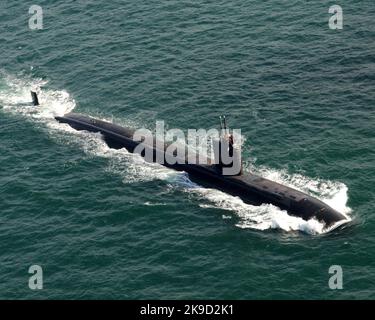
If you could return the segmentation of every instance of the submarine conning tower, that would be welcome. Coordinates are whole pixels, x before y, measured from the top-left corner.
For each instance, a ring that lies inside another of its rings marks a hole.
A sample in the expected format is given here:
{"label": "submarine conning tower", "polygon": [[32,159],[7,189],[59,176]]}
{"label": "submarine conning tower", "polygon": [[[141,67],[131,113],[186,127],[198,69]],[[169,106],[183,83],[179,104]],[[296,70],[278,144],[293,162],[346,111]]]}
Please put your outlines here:
{"label": "submarine conning tower", "polygon": [[234,138],[232,133],[230,133],[230,129],[227,127],[226,118],[225,116],[221,117],[220,115],[220,135],[219,139],[215,139],[213,142],[214,153],[215,167],[218,172],[222,175],[229,176],[239,176],[243,174],[242,165],[241,146],[238,147],[234,145]]}

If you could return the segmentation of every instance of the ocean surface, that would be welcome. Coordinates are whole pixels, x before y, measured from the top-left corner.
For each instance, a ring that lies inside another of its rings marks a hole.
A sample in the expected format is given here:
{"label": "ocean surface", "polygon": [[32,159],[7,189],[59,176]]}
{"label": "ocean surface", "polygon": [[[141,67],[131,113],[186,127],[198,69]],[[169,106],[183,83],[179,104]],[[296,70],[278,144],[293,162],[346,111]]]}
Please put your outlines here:
{"label": "ocean surface", "polygon": [[[44,10],[43,30],[30,30],[28,24],[31,2],[2,0],[0,7],[0,299],[375,299],[375,285],[375,4],[373,0],[340,1],[344,14],[343,30],[331,30],[328,25],[330,1],[242,1],[238,0],[140,1],[36,1]],[[316,196],[348,216],[348,223],[331,231],[317,221],[302,221],[271,205],[253,206],[244,204],[240,199],[194,184],[185,173],[178,173],[154,164],[148,164],[126,151],[109,149],[99,135],[76,131],[55,121],[53,117],[70,111],[79,112],[123,125],[153,129],[157,120],[164,120],[169,128],[218,128],[218,116],[226,114],[231,127],[241,129],[244,139],[243,154],[245,169]],[[31,290],[28,285],[30,265],[40,265],[43,270],[43,290]],[[330,265],[340,265],[344,273],[342,290],[331,290],[328,285]],[[36,109],[30,105],[30,89],[38,91],[42,106]]]}

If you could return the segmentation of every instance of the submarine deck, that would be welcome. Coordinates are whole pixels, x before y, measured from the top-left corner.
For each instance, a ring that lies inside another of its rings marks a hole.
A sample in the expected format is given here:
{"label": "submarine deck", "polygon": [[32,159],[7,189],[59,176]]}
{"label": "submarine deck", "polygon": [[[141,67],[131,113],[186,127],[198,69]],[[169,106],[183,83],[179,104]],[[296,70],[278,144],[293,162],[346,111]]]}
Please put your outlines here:
{"label": "submarine deck", "polygon": [[[204,171],[209,171],[211,175],[222,177],[224,179],[229,179],[241,185],[251,186],[251,187],[264,193],[271,194],[277,197],[286,198],[298,202],[309,196],[299,191],[292,188],[250,173],[246,173],[239,176],[224,176],[219,175],[212,164],[212,159],[207,158],[207,164],[203,165],[198,164],[193,165],[197,170],[200,166]],[[120,126],[103,120],[99,120],[88,116],[75,113],[70,113],[56,119],[60,121],[66,119],[70,122],[74,122],[82,125],[91,127],[91,129],[104,133],[114,134],[124,138],[132,140],[135,130]],[[189,164],[188,157],[185,161]]]}
{"label": "submarine deck", "polygon": [[[231,176],[223,175],[218,171],[216,166],[212,164],[212,160],[208,158],[205,164],[189,161],[191,156],[188,152],[189,156],[178,160],[176,164],[163,163],[164,166],[180,171],[186,171],[193,181],[202,182],[202,185],[208,185],[232,195],[240,197],[243,201],[250,204],[259,205],[263,203],[269,203],[275,205],[288,212],[305,220],[315,217],[329,225],[341,220],[346,220],[345,216],[336,211],[320,200],[302,192],[292,188],[256,175],[251,173],[248,173],[237,176]],[[56,117],[57,121],[68,124],[75,129],[101,133],[104,139],[110,146],[118,149],[125,148],[130,152],[134,152],[136,147],[142,142],[133,139],[135,130],[124,127],[105,121],[96,119],[80,114],[71,113],[61,117]],[[171,151],[167,150],[168,144],[165,143],[159,146],[155,139],[149,144],[145,143],[145,148],[153,150],[153,155],[161,154],[165,156]],[[158,162],[153,160],[149,159],[153,162]]]}

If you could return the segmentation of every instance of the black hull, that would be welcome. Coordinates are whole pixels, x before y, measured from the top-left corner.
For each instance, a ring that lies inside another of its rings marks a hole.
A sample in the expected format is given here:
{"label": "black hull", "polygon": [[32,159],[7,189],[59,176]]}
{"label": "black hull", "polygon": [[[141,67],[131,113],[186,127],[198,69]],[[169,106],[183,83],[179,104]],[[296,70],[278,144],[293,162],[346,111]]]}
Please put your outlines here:
{"label": "black hull", "polygon": [[[286,211],[292,215],[308,220],[315,217],[319,221],[324,222],[327,227],[331,226],[341,221],[344,222],[347,218],[323,202],[302,192],[252,174],[246,174],[238,176],[224,176],[218,173],[214,165],[176,164],[172,165],[165,163],[165,166],[179,171],[183,171],[187,172],[192,180],[204,186],[209,186],[227,193],[231,195],[240,197],[246,204],[259,205],[266,203],[272,204]],[[84,130],[92,132],[100,132],[109,146],[113,148],[125,148],[132,153],[139,143],[132,139],[134,131],[117,125],[78,114],[71,113],[61,117],[56,117],[56,120],[62,123],[66,123],[77,130]],[[155,143],[150,148],[156,160],[157,154],[165,156],[165,150],[156,148]]]}

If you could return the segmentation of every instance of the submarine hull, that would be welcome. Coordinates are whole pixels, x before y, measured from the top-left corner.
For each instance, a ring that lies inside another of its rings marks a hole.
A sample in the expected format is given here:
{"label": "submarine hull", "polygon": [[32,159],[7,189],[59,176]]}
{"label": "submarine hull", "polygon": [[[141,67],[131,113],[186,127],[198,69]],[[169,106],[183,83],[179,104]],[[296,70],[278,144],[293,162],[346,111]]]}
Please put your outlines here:
{"label": "submarine hull", "polygon": [[[323,202],[302,192],[250,173],[244,174],[237,176],[225,176],[220,174],[216,169],[215,165],[204,165],[184,163],[168,164],[165,160],[162,164],[167,167],[180,171],[184,171],[188,173],[191,180],[204,186],[208,186],[222,191],[231,195],[240,197],[246,203],[254,205],[260,205],[266,203],[272,204],[286,211],[290,214],[301,218],[307,220],[314,218],[323,223],[328,227],[346,221],[346,217]],[[140,142],[133,140],[134,130],[79,114],[71,113],[61,117],[56,117],[57,121],[68,124],[75,129],[101,133],[104,139],[109,146],[116,149],[125,148],[130,152],[134,152],[136,147]],[[165,147],[161,148],[156,147],[155,141],[149,147],[153,154],[153,163],[161,157],[165,157],[166,152]]]}

